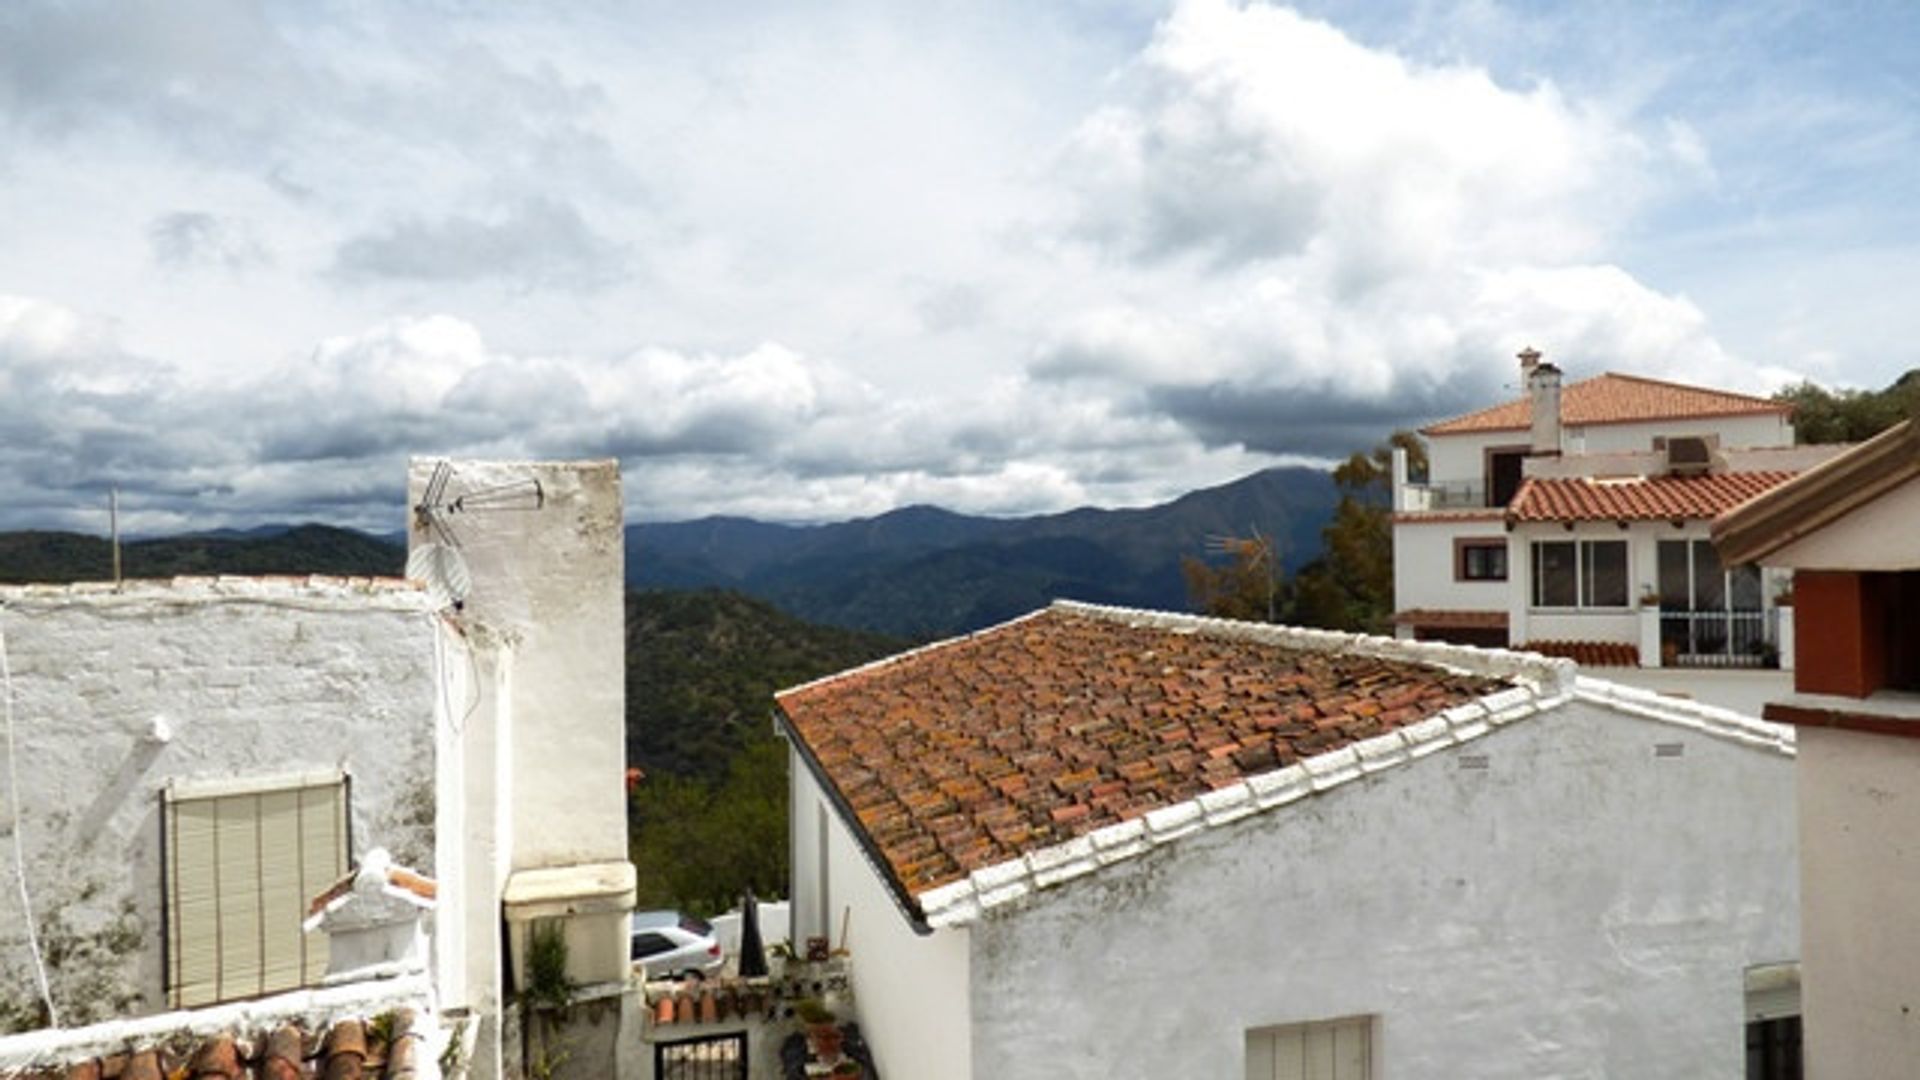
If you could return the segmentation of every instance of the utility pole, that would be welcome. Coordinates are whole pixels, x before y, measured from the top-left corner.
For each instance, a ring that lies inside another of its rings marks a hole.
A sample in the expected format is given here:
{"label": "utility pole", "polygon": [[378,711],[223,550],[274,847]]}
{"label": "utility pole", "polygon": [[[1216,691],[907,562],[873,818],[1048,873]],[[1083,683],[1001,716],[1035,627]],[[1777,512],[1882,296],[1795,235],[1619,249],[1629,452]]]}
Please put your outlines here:
{"label": "utility pole", "polygon": [[110,518],[110,539],[112,555],[112,574],[116,590],[120,589],[122,582],[122,560],[118,524],[118,494],[117,485],[111,487],[109,508]]}

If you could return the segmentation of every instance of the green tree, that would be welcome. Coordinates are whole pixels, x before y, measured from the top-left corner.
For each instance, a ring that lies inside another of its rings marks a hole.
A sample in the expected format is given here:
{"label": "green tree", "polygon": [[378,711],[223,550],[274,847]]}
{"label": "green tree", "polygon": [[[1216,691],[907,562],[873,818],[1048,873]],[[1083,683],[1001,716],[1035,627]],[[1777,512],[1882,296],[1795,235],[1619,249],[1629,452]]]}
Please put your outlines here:
{"label": "green tree", "polygon": [[787,745],[772,733],[769,718],[774,691],[900,650],[906,643],[881,636],[812,625],[745,596],[722,591],[629,593],[627,600],[628,749],[630,762],[645,770],[629,802],[630,855],[636,866],[641,907],[676,907],[704,914],[728,909],[749,886],[762,896],[778,896],[787,890]]}
{"label": "green tree", "polygon": [[1808,381],[1784,388],[1773,396],[1774,400],[1793,405],[1796,441],[1801,444],[1821,444],[1863,441],[1920,411],[1920,368],[1907,372],[1883,390],[1829,390]]}
{"label": "green tree", "polygon": [[1342,493],[1332,518],[1322,532],[1322,556],[1302,568],[1291,589],[1290,621],[1324,628],[1373,632],[1386,631],[1393,611],[1393,561],[1391,515],[1392,453],[1397,447],[1407,452],[1410,476],[1416,478],[1427,475],[1426,446],[1416,433],[1402,428],[1367,452],[1356,452],[1334,470],[1334,481]]}

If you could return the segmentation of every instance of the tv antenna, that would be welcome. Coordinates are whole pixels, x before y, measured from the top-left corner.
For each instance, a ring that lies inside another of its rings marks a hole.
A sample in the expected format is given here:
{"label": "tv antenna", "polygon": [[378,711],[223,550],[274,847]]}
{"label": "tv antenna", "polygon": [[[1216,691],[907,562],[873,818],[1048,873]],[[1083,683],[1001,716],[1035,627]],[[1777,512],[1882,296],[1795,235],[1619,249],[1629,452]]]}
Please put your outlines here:
{"label": "tv antenna", "polygon": [[1209,553],[1227,555],[1239,560],[1247,568],[1261,571],[1264,579],[1268,623],[1277,622],[1277,597],[1280,568],[1272,536],[1262,533],[1257,526],[1249,526],[1250,535],[1246,537],[1231,535],[1210,535],[1206,540],[1206,549]]}
{"label": "tv antenna", "polygon": [[418,501],[412,508],[413,526],[428,538],[413,548],[408,559],[407,576],[424,582],[441,607],[461,608],[471,591],[471,576],[461,551],[463,544],[453,520],[464,515],[539,510],[544,506],[544,489],[537,478],[527,478],[470,490],[448,498],[457,476],[449,461],[438,461]]}

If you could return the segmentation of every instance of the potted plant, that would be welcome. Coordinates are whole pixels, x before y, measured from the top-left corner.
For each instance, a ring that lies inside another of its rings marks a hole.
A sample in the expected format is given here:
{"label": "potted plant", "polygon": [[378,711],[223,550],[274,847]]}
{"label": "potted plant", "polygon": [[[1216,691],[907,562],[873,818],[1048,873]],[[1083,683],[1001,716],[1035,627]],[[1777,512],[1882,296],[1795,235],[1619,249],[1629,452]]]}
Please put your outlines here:
{"label": "potted plant", "polygon": [[794,1008],[795,1015],[807,1028],[808,1042],[816,1059],[829,1061],[839,1057],[842,1048],[844,1036],[832,1012],[817,999],[809,997],[797,1001]]}
{"label": "potted plant", "polygon": [[1641,607],[1658,607],[1660,603],[1660,597],[1654,586],[1648,584],[1643,586],[1640,596],[1639,601]]}

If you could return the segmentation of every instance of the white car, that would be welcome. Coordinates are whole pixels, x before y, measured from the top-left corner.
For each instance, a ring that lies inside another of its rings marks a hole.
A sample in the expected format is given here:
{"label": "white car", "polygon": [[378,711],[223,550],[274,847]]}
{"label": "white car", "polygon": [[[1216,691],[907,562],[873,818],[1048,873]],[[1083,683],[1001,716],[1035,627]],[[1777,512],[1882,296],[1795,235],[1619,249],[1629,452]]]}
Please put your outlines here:
{"label": "white car", "polygon": [[704,977],[718,973],[724,965],[724,953],[711,925],[702,919],[673,910],[634,911],[631,923],[630,960],[643,967],[644,977],[651,979],[691,976]]}

